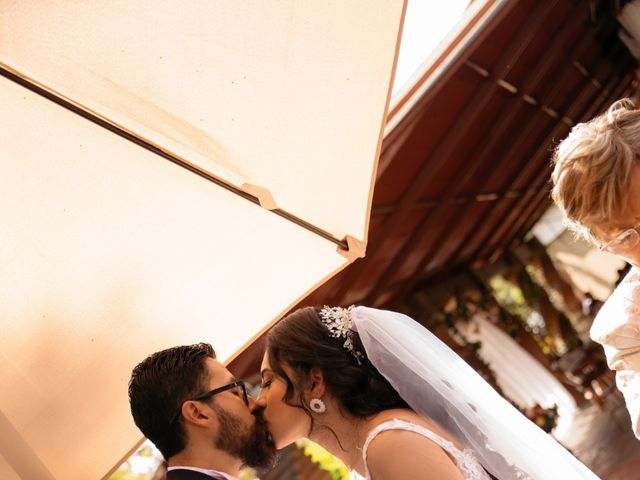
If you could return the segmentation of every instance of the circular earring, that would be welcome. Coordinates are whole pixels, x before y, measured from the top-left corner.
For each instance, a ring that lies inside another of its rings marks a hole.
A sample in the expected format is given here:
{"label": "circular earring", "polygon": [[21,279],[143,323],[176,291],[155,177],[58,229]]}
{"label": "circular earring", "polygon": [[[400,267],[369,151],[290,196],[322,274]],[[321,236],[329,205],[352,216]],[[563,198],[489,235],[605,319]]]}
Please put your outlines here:
{"label": "circular earring", "polygon": [[309,405],[311,410],[316,413],[324,413],[326,410],[326,406],[324,402],[321,399],[317,398],[312,398]]}

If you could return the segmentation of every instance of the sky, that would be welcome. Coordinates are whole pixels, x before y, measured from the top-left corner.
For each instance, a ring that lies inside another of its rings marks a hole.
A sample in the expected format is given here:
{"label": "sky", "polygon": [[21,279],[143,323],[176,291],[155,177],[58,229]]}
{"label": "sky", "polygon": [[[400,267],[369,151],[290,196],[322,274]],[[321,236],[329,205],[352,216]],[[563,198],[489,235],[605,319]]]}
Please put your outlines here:
{"label": "sky", "polygon": [[460,18],[469,0],[409,0],[406,13],[393,91],[394,96],[420,67],[427,57],[457,22]]}

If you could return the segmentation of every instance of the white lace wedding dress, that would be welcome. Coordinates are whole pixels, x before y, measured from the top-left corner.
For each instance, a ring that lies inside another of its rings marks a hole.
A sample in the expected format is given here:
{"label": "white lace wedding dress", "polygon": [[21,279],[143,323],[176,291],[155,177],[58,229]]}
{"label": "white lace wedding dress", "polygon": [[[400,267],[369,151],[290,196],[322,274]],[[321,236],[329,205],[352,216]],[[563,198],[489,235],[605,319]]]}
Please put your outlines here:
{"label": "white lace wedding dress", "polygon": [[465,480],[490,480],[490,478],[472,452],[468,449],[460,450],[450,441],[445,439],[423,426],[398,419],[395,419],[381,423],[370,431],[363,447],[363,458],[367,477],[363,477],[353,470],[351,473],[351,480],[370,480],[367,464],[367,451],[370,444],[377,435],[384,431],[391,430],[406,430],[414,432],[431,440],[437,444],[452,458],[462,474]]}

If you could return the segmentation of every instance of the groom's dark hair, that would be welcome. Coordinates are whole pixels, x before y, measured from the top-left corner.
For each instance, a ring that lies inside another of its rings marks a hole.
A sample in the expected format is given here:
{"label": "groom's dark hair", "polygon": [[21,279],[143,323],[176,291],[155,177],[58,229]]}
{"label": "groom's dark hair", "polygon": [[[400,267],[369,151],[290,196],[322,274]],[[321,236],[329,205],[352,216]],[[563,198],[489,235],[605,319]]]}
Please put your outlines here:
{"label": "groom's dark hair", "polygon": [[163,350],[150,355],[133,369],[128,390],[131,412],[135,423],[145,436],[153,442],[167,460],[184,449],[186,442],[181,414],[176,417],[184,401],[195,396],[204,390],[208,379],[205,358],[217,358],[211,345],[203,343],[193,345],[179,346]]}

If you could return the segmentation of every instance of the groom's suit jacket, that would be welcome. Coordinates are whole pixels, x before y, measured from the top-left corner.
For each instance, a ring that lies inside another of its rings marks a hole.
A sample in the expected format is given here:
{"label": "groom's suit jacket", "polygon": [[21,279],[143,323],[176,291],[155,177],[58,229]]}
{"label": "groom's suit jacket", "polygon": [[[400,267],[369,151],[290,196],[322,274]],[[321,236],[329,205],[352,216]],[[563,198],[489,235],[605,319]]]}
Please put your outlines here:
{"label": "groom's suit jacket", "polygon": [[210,476],[206,474],[192,470],[180,469],[176,469],[167,472],[166,476],[166,480],[227,480],[221,476],[215,477]]}

